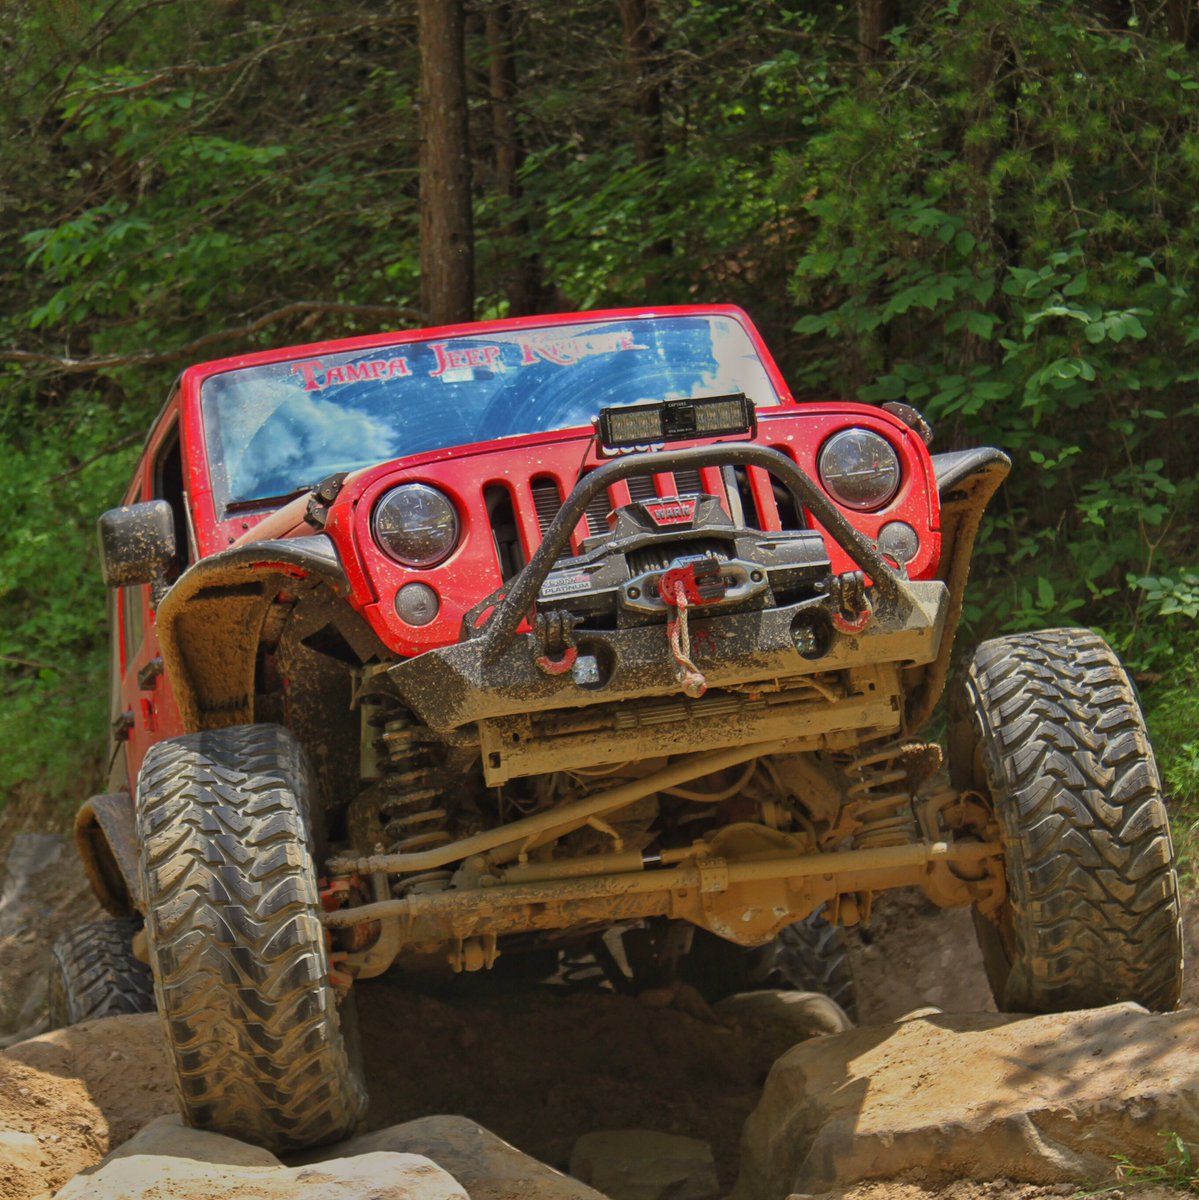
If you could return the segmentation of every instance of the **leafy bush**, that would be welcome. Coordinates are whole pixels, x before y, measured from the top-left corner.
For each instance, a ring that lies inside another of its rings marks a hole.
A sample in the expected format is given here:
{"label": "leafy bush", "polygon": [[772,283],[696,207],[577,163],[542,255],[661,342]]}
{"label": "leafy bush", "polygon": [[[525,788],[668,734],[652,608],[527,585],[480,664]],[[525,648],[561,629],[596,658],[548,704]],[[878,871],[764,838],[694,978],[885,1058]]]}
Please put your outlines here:
{"label": "leafy bush", "polygon": [[[795,269],[794,296],[811,311],[795,328],[810,338],[806,380],[869,402],[905,399],[939,425],[942,447],[990,442],[1013,452],[1017,469],[982,533],[978,576],[966,620],[978,633],[1074,620],[1103,625],[1139,667],[1155,661],[1190,608],[1188,572],[1197,551],[1188,518],[1199,498],[1191,392],[1199,373],[1199,298],[1195,287],[1199,234],[1190,210],[1199,163],[1198,78],[1183,49],[1132,28],[1108,28],[1089,4],[1046,7],[1031,0],[944,4],[936,15],[892,34],[892,58],[829,104],[821,130],[800,154],[782,159],[779,185],[802,197],[816,234]],[[1175,580],[1168,604],[1152,580]]]}
{"label": "leafy bush", "polygon": [[0,717],[0,799],[22,786],[76,803],[100,782],[105,764],[101,760],[108,717],[107,635],[104,626],[105,598],[99,572],[94,517],[106,506],[119,502],[138,450],[132,446],[119,453],[103,453],[125,431],[124,419],[91,393],[81,393],[51,420],[20,429],[12,422],[0,425],[0,449],[6,468],[0,476],[0,506],[6,514],[10,535],[0,542],[0,694],[5,698]]}

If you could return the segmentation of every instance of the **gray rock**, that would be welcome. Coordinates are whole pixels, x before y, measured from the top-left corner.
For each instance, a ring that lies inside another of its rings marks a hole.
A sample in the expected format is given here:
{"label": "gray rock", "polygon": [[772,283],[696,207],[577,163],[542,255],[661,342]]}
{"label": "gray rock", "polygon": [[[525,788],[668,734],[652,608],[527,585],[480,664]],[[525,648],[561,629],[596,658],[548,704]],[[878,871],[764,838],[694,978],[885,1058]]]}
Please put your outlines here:
{"label": "gray rock", "polygon": [[360,1154],[384,1151],[422,1154],[450,1173],[466,1190],[472,1200],[604,1200],[599,1192],[526,1155],[472,1120],[458,1116],[430,1116],[363,1135],[319,1151],[307,1152],[304,1157],[311,1163],[332,1156],[345,1158]]}
{"label": "gray rock", "polygon": [[720,1192],[711,1149],[706,1143],[695,1139],[645,1130],[595,1131],[578,1139],[571,1153],[570,1173],[615,1200],[716,1200]]}
{"label": "gray rock", "polygon": [[70,839],[60,834],[27,832],[16,834],[5,861],[0,892],[0,1038],[7,1044],[34,1035],[44,1028],[51,944],[60,931],[104,916],[92,893]]}
{"label": "gray rock", "polygon": [[714,1010],[720,1017],[742,1024],[771,1025],[785,1029],[797,1042],[838,1033],[854,1028],[854,1024],[840,1006],[829,997],[819,993],[794,991],[762,990],[728,996],[717,1003]]}
{"label": "gray rock", "polygon": [[765,1200],[915,1174],[927,1186],[965,1179],[1051,1184],[1112,1179],[1116,1153],[1144,1163],[1162,1160],[1161,1130],[1175,1131],[1189,1143],[1199,1142],[1199,1013],[1150,1014],[1132,1003],[1097,1010],[1034,1017],[982,1014],[937,1014],[812,1040],[795,1047],[775,1063],[758,1106],[744,1129],[740,1175],[732,1200]]}
{"label": "gray rock", "polygon": [[64,835],[27,832],[16,835],[8,854],[3,888],[0,892],[0,936],[10,935],[22,929],[31,919],[48,914],[44,898],[38,899],[36,883],[42,873],[60,864],[68,848],[68,840]]}
{"label": "gray rock", "polygon": [[268,1150],[217,1133],[194,1129],[184,1124],[178,1114],[156,1118],[110,1154],[103,1162],[140,1155],[171,1157],[204,1163],[234,1166],[281,1166],[280,1160]]}
{"label": "gray rock", "polygon": [[175,1200],[342,1200],[467,1200],[466,1193],[449,1175],[427,1159],[407,1154],[375,1153],[302,1167],[217,1165],[188,1159],[138,1154],[112,1160],[71,1180],[56,1195],[54,1200],[159,1200],[166,1195]]}
{"label": "gray rock", "polygon": [[42,1164],[42,1149],[37,1135],[26,1132],[0,1129],[0,1163],[11,1170],[17,1168],[37,1173],[40,1169]]}

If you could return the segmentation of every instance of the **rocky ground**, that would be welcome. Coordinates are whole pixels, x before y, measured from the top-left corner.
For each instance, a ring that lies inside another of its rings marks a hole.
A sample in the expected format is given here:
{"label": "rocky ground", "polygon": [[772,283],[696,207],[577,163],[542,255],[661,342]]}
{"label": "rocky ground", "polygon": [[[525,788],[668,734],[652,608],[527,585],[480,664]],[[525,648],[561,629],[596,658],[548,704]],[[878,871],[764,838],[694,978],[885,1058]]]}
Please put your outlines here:
{"label": "rocky ground", "polygon": [[[268,1196],[469,1197],[480,1200],[713,1200],[772,1200],[812,1194],[832,1200],[1026,1200],[1079,1194],[1080,1180],[1113,1187],[1112,1154],[1123,1150],[1144,1164],[1166,1157],[1159,1133],[1167,1129],[1199,1141],[1199,1017],[1186,1012],[1161,1018],[1119,1009],[1078,1017],[1013,1021],[993,1015],[967,913],[939,913],[914,893],[881,903],[869,928],[851,935],[864,1029],[796,1043],[829,1025],[773,1003],[766,1018],[734,1007],[712,1013],[692,993],[654,994],[641,1000],[590,991],[522,987],[478,976],[451,988],[417,992],[390,977],[360,988],[359,1008],[372,1102],[368,1137],[323,1153],[337,1162],[283,1165],[255,1148],[182,1130],[171,1117],[173,1101],[155,1017],[121,1017],[19,1041],[0,1056],[0,1200],[107,1198],[214,1200]],[[36,1033],[46,930],[66,920],[92,919],[70,848],[39,835],[12,840],[0,901],[0,1036]],[[896,1019],[930,1004],[946,1014],[896,1024]],[[1183,1194],[1158,1186],[1134,1194],[1151,1199]],[[1187,942],[1197,943],[1199,913],[1191,909]],[[1186,1003],[1199,1000],[1193,974]]]}

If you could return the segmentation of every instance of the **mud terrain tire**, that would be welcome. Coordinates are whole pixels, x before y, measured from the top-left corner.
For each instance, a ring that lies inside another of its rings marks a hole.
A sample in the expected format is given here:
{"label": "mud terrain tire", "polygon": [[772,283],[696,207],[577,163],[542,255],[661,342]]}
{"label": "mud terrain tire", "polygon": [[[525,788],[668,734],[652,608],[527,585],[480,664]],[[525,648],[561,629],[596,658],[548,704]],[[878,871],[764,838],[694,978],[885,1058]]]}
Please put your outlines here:
{"label": "mud terrain tire", "polygon": [[681,962],[678,976],[695,987],[711,1003],[736,993],[754,989],[780,989],[819,992],[834,1000],[852,1020],[857,1020],[857,993],[843,928],[828,923],[821,910],[787,927],[766,945],[748,950],[697,928],[690,951]]}
{"label": "mud terrain tire", "polygon": [[1168,819],[1158,773],[1136,693],[1116,655],[1104,640],[1084,629],[1060,629],[1003,637],[982,643],[954,691],[950,715],[950,766],[955,786],[990,794],[1005,849],[1008,896],[996,920],[974,915],[991,989],[1000,1011],[1046,1013],[1135,1001],[1152,1010],[1169,1011],[1177,1005],[1181,991],[1182,951],[1179,896]]}
{"label": "mud terrain tire", "polygon": [[336,1141],[352,1132],[366,1109],[366,1093],[348,1055],[330,980],[309,829],[310,770],[299,745],[285,728],[264,724],[207,731],[159,742],[147,754],[138,783],[138,819],[142,877],[147,901],[147,928],[158,1006],[169,1048],[181,1110],[189,1124],[248,1140],[277,1151]]}
{"label": "mud terrain tire", "polygon": [[50,1028],[60,1028],[93,1019],[123,1014],[152,1012],[154,1008],[153,979],[149,968],[134,956],[131,941],[141,922],[131,919],[92,921],[79,926],[58,938],[51,951],[48,998]]}

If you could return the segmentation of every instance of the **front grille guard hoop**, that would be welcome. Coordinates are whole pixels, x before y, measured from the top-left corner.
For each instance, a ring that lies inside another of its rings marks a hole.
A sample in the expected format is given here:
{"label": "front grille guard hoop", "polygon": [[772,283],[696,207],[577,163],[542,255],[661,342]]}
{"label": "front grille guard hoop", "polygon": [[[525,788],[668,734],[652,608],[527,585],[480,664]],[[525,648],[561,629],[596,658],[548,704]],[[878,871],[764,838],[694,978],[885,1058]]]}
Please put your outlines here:
{"label": "front grille guard hoop", "polygon": [[[572,534],[596,494],[633,475],[725,465],[762,467],[789,490],[798,505],[808,510],[835,541],[872,579],[877,604],[899,612],[912,609],[916,603],[906,584],[869,538],[858,531],[807,474],[781,451],[751,443],[724,443],[713,446],[632,454],[600,466],[581,479],[559,509],[531,560],[511,582],[468,614],[471,635],[484,637],[483,662],[495,662],[511,644],[522,619],[532,611],[540,589],[553,565],[569,548]],[[472,618],[494,603],[494,610],[481,629],[474,630]]]}

